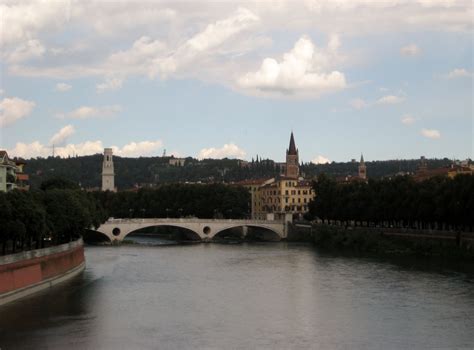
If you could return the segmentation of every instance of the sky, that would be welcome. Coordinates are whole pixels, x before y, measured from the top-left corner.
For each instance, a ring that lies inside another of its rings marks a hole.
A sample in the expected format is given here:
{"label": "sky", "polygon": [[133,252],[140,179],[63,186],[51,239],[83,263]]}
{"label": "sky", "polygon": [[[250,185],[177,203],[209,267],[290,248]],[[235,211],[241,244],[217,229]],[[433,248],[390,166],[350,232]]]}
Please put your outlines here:
{"label": "sky", "polygon": [[1,39],[0,114],[0,149],[6,149],[11,157],[47,157],[53,153],[62,157],[101,153],[104,147],[113,147],[114,154],[127,157],[173,155],[178,157],[251,159],[257,156],[282,161],[293,130],[301,161],[308,162],[348,161],[363,154],[366,160],[403,159],[425,157],[474,158],[473,141],[473,49],[474,9],[471,0],[379,0],[173,1],[20,1],[0,0]]}

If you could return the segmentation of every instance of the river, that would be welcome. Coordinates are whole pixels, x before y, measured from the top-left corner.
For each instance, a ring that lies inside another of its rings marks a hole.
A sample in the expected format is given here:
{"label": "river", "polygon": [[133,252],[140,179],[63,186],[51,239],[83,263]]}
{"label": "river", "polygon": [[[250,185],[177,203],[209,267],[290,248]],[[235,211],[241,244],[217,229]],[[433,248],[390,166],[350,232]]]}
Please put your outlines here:
{"label": "river", "polygon": [[17,349],[341,349],[474,348],[474,275],[445,269],[430,269],[412,264],[396,264],[373,259],[333,256],[320,253],[311,245],[283,243],[255,243],[237,245],[209,244],[162,246],[123,245],[119,247],[86,247],[87,268],[82,275],[53,289],[0,308],[0,350]]}

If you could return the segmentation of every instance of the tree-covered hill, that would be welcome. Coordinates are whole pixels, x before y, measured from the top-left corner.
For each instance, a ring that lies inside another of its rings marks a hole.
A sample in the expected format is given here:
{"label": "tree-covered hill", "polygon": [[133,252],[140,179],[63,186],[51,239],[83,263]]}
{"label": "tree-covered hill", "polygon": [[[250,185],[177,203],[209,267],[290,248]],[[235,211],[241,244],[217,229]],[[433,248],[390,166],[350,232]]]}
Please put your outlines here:
{"label": "tree-covered hill", "polygon": [[[187,158],[183,167],[169,165],[169,157],[153,157],[125,158],[114,156],[116,186],[120,189],[128,189],[136,185],[152,187],[159,184],[181,182],[201,182],[205,183],[222,182],[233,182],[248,179],[262,178],[275,176],[280,173],[279,166],[271,160],[252,161],[245,165],[239,160],[228,159],[216,160],[211,159],[199,160]],[[30,159],[26,161],[25,172],[30,175],[30,181],[32,188],[38,188],[40,183],[52,177],[63,177],[78,183],[84,188],[101,187],[101,171],[103,156],[98,154],[96,155],[67,158],[51,157]],[[415,172],[419,164],[419,160],[390,160],[366,162],[368,176],[372,178],[379,178],[396,174],[400,172]],[[312,178],[321,173],[325,173],[330,176],[344,176],[357,174],[358,162],[331,162],[333,163],[316,165],[310,163],[302,164],[301,171],[307,178]],[[427,159],[428,168],[434,168],[451,164],[450,159]]]}

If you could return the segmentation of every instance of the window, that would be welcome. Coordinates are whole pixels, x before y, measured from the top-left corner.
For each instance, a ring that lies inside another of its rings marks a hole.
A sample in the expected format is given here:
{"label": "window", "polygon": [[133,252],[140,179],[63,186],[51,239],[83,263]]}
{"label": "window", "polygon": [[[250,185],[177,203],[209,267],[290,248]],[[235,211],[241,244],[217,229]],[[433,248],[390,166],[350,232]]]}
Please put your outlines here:
{"label": "window", "polygon": [[285,190],[285,195],[288,195],[289,193],[289,191],[287,190]]}

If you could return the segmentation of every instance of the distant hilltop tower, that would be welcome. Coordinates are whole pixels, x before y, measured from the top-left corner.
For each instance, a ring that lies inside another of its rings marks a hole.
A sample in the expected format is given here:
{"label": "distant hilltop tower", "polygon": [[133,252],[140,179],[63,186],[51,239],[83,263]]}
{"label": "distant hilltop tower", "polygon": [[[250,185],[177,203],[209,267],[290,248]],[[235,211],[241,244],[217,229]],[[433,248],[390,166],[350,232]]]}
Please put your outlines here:
{"label": "distant hilltop tower", "polygon": [[297,179],[299,176],[299,152],[297,148],[296,147],[293,132],[291,132],[290,142],[289,147],[287,151],[286,158],[286,171],[285,173],[286,177],[293,178]]}
{"label": "distant hilltop tower", "polygon": [[114,183],[114,173],[113,156],[113,152],[112,148],[104,148],[104,155],[102,171],[102,191],[111,191],[115,192],[116,191]]}
{"label": "distant hilltop tower", "polygon": [[360,163],[358,169],[359,178],[365,180],[367,178],[367,174],[366,167],[362,153],[361,156]]}

